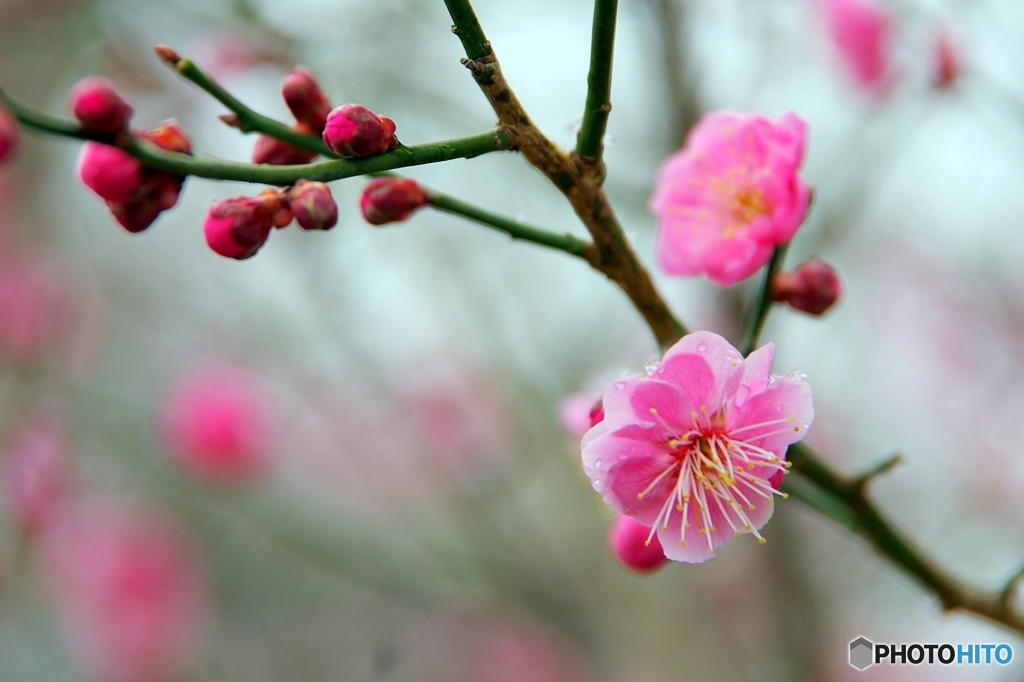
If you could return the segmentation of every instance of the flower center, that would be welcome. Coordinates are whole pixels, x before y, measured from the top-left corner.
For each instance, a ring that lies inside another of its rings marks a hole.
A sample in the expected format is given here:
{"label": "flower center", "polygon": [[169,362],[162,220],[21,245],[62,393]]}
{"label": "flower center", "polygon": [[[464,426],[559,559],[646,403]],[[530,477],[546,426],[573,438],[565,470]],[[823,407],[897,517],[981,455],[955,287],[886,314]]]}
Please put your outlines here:
{"label": "flower center", "polygon": [[764,543],[749,515],[757,510],[759,505],[770,504],[774,495],[787,496],[772,487],[768,480],[779,471],[787,471],[790,465],[772,452],[741,439],[744,432],[752,432],[747,438],[755,439],[793,428],[791,418],[743,426],[728,432],[725,427],[726,416],[721,409],[704,425],[695,425],[693,431],[670,438],[665,445],[675,459],[637,497],[642,499],[667,478],[672,484],[653,526],[648,541],[659,528],[664,531],[678,522],[680,545],[687,545],[688,533],[692,540],[691,520],[696,526],[696,532],[701,541],[707,542],[710,554],[716,554],[712,535],[717,529],[714,523],[724,521],[737,536],[747,531]]}
{"label": "flower center", "polygon": [[762,190],[754,185],[737,189],[734,194],[729,209],[731,220],[726,232],[726,238],[730,238],[759,218],[771,216],[773,212],[772,207]]}

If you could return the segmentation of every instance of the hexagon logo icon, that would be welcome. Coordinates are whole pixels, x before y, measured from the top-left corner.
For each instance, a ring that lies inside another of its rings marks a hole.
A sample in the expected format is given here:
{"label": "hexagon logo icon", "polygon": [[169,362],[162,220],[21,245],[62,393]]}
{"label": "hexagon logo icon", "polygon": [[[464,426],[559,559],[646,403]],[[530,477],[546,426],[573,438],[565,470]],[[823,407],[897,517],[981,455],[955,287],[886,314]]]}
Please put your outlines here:
{"label": "hexagon logo icon", "polygon": [[873,643],[862,636],[850,642],[849,663],[860,671],[865,669],[873,664]]}

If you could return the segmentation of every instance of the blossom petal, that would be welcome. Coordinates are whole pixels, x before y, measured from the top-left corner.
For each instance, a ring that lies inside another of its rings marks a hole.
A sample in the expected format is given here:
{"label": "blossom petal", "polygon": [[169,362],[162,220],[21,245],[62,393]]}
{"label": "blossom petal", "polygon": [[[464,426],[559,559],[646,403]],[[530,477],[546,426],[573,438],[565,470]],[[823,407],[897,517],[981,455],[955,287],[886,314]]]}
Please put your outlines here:
{"label": "blossom petal", "polygon": [[677,479],[671,472],[665,473],[679,462],[675,457],[663,452],[660,456],[650,457],[636,457],[622,460],[609,469],[606,475],[604,490],[604,500],[610,505],[644,525],[651,526],[657,521],[658,513],[671,493]]}
{"label": "blossom petal", "polygon": [[778,377],[761,392],[752,397],[730,415],[728,429],[737,434],[736,438],[784,457],[787,446],[802,439],[814,418],[811,389],[806,381],[792,377]]}

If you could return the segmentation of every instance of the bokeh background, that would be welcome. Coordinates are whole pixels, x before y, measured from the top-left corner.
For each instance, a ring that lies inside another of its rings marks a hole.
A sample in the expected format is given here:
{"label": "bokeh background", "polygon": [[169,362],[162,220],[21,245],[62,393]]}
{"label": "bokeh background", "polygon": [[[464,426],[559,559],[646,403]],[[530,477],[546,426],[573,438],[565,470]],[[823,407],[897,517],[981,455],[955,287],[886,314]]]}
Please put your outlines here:
{"label": "bokeh background", "polygon": [[[11,466],[0,533],[0,681],[138,680],[130,659],[168,661],[143,677],[193,682],[342,680],[376,682],[665,682],[677,680],[1020,680],[1024,665],[853,670],[846,663],[848,641],[1009,642],[1024,656],[1019,638],[966,615],[944,615],[935,600],[848,532],[792,501],[778,504],[763,546],[744,536],[703,566],[671,565],[651,576],[629,574],[608,551],[605,536],[612,517],[581,472],[577,442],[560,426],[560,404],[573,392],[597,396],[608,382],[656,359],[656,345],[622,294],[583,263],[428,210],[399,225],[371,229],[357,212],[361,178],[332,184],[341,219],[330,233],[276,232],[255,259],[235,263],[211,253],[201,234],[205,213],[213,200],[259,190],[249,186],[189,179],[179,205],[141,235],[126,234],[75,177],[77,143],[25,133],[20,156],[0,177],[0,462],[29,446],[59,471],[57,490],[80,501],[62,539],[24,532],[12,513]],[[812,0],[621,0],[607,156],[608,191],[642,258],[653,266],[653,220],[645,208],[656,170],[702,110],[796,111],[812,130],[805,175],[816,188],[815,208],[789,253],[788,266],[815,254],[836,266],[846,286],[841,305],[820,320],[776,309],[762,338],[778,343],[776,371],[803,370],[813,385],[817,417],[808,439],[839,469],[855,472],[899,451],[904,463],[873,487],[877,500],[907,533],[958,574],[985,586],[998,586],[1024,562],[1024,192],[1024,5],[993,0],[885,2],[893,27],[890,77],[883,87],[865,88],[849,73]],[[244,161],[256,140],[218,122],[223,107],[161,65],[150,48],[171,44],[257,110],[288,120],[279,80],[298,63],[313,70],[336,103],[358,102],[395,119],[407,145],[475,133],[493,125],[493,114],[464,69],[443,3],[435,0],[0,0],[0,84],[43,109],[66,114],[68,89],[79,78],[98,73],[114,79],[136,108],[135,124],[148,127],[174,116],[203,152]],[[564,146],[572,146],[585,93],[591,6],[581,0],[477,0],[477,10],[515,89],[539,125]],[[231,367],[260,385],[272,462],[258,476],[230,485],[205,483],[172,461],[160,429],[168,393],[184,377],[214,365]],[[433,188],[555,231],[585,234],[561,196],[519,158],[496,154],[408,171]],[[702,280],[676,280],[654,273],[666,296],[687,324],[735,337],[750,285],[723,291]],[[938,35],[950,36],[964,67],[955,85],[934,87]],[[127,565],[111,587],[100,574]]]}

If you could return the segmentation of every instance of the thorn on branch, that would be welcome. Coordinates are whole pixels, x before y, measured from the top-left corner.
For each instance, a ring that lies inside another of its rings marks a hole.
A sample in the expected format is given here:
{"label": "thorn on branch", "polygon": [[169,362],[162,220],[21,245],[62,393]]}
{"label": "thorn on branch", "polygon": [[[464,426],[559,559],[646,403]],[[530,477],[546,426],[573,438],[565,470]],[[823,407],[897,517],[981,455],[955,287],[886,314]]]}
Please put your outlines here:
{"label": "thorn on branch", "polygon": [[889,471],[902,462],[901,454],[896,453],[859,476],[852,483],[853,487],[858,493],[862,493],[868,483],[877,477]]}
{"label": "thorn on branch", "polygon": [[165,45],[157,45],[154,50],[158,57],[170,66],[174,68],[178,68],[183,59],[173,48]]}

